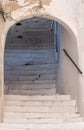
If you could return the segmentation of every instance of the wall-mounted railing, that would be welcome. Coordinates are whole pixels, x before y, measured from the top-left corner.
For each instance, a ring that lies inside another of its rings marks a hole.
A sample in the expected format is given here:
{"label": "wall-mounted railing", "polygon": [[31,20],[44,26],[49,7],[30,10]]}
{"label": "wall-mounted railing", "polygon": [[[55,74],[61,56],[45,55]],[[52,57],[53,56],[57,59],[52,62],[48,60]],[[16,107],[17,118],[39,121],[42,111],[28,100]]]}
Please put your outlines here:
{"label": "wall-mounted railing", "polygon": [[65,49],[63,49],[63,50],[66,55],[70,60],[73,64],[80,74],[82,74],[82,72],[78,66],[71,57]]}

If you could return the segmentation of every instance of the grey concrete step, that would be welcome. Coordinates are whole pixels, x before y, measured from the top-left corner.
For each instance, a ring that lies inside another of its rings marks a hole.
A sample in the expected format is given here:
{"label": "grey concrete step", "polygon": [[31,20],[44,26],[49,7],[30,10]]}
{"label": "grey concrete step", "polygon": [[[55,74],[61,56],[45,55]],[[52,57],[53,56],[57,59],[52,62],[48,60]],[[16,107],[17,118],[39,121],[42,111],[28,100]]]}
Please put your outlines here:
{"label": "grey concrete step", "polygon": [[41,90],[46,89],[44,90],[49,89],[55,89],[56,85],[54,84],[25,84],[21,85],[20,83],[20,85],[16,84],[17,85],[13,84],[8,84],[8,87],[11,89],[15,89],[22,90],[20,89],[25,90]]}
{"label": "grey concrete step", "polygon": [[28,81],[33,80],[31,81],[38,80],[50,80],[48,79],[52,80],[50,79],[55,80],[56,78],[56,74],[52,74],[52,72],[49,76],[49,74],[40,74],[42,75],[37,74],[25,75],[5,75],[5,79],[8,80],[12,81],[16,81],[23,80],[21,81],[30,80]]}
{"label": "grey concrete step", "polygon": [[21,70],[19,71],[24,70],[31,71],[29,70],[33,71],[46,70],[51,70],[55,69],[56,71],[57,65],[58,64],[41,64],[37,65],[28,65],[24,66],[26,65],[17,66],[11,65],[7,65],[5,66],[6,70],[19,70],[17,71]]}
{"label": "grey concrete step", "polygon": [[10,65],[17,65],[24,64],[22,65],[27,64],[28,64],[28,63],[32,65],[33,64],[42,64],[55,63],[57,58],[56,57],[58,56],[55,56],[55,50],[53,49],[49,50],[36,50],[38,51],[30,50],[20,50],[22,51],[18,50],[13,50],[9,51],[11,50],[6,50],[5,53],[5,64]]}
{"label": "grey concrete step", "polygon": [[56,80],[36,80],[32,81],[32,80],[27,81],[29,80],[25,81],[20,81],[22,80],[18,81],[7,81],[9,80],[5,81],[5,85],[12,85],[10,86],[14,85],[18,86],[16,85],[26,85],[37,84],[41,85],[42,84],[56,84]]}
{"label": "grey concrete step", "polygon": [[15,101],[13,100],[17,100],[21,101],[19,100],[26,101],[36,101],[34,100],[39,101],[62,101],[60,102],[65,101],[71,101],[71,96],[69,95],[60,95],[56,94],[56,95],[49,96],[45,95],[46,96],[41,95],[37,95],[33,96],[35,95],[30,96],[26,95],[28,96],[18,95],[5,95],[4,98],[6,100],[10,100]]}
{"label": "grey concrete step", "polygon": [[5,75],[26,75],[24,76],[29,75],[36,75],[49,74],[53,73],[53,74],[57,72],[57,69],[53,69],[47,70],[46,69],[40,70],[27,70],[27,72],[24,68],[24,70],[11,70],[13,69],[7,70],[5,68]]}
{"label": "grey concrete step", "polygon": [[48,88],[50,89],[43,89],[41,90],[42,89],[38,90],[31,89],[33,90],[29,90],[25,89],[27,90],[21,89],[10,89],[9,87],[9,94],[18,95],[40,95],[38,94],[43,95],[51,95],[56,94],[56,89],[54,88],[50,88],[52,89]]}
{"label": "grey concrete step", "polygon": [[17,50],[19,49],[14,50],[10,49],[12,50],[6,49],[5,52],[5,56],[8,57],[17,57],[18,54],[18,57],[28,57],[32,56],[36,55],[34,56],[42,55],[42,56],[46,55],[46,56],[54,54],[54,48],[52,49],[46,49],[42,50],[38,49],[39,50],[25,50],[21,49],[23,50]]}

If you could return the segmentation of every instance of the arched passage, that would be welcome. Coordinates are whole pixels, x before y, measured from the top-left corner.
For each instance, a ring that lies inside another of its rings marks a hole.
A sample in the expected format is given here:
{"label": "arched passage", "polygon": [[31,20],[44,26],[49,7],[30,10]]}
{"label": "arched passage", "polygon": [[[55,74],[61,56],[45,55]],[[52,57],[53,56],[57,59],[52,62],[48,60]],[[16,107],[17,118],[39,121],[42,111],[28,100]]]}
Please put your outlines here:
{"label": "arched passage", "polygon": [[[69,54],[70,54],[72,58],[76,63],[76,64],[80,64],[78,62],[78,58],[77,45],[75,35],[73,33],[66,24],[58,19],[56,19],[56,21],[59,21],[57,22],[62,23],[62,25],[59,31],[60,34],[58,35],[60,35],[59,44],[61,44],[60,46],[60,50],[59,65],[58,73],[57,78],[58,78],[57,83],[58,93],[65,94],[69,94],[71,93],[73,98],[76,98],[77,100],[77,96],[78,92],[77,93],[79,82],[79,77],[78,72],[75,68],[73,64],[71,62],[66,56],[63,51],[63,49],[67,50]],[[54,19],[52,16],[51,20],[55,20],[55,17]],[[50,17],[47,16],[47,18],[51,19],[50,18]],[[76,85],[76,89],[75,87]]]}
{"label": "arched passage", "polygon": [[[78,72],[73,65],[65,55],[63,52],[63,49],[66,49],[72,57],[74,61],[78,64],[79,64],[78,58],[78,54],[77,43],[75,35],[72,30],[68,27],[66,23],[65,23],[59,19],[54,17],[52,17],[49,15],[45,15],[45,18],[50,18],[48,19],[54,20],[61,24],[62,28],[61,26],[61,33],[60,31],[58,32],[62,35],[60,35],[60,39],[59,41],[61,45],[60,48],[60,54],[59,65],[58,69],[57,82],[57,87],[58,93],[67,94],[71,94],[73,98],[76,98],[77,100],[77,96],[78,92],[75,91],[75,89],[76,91],[79,85],[79,76]],[[7,21],[4,26],[5,27],[6,27],[3,34],[5,35],[4,40],[3,38],[4,45],[5,47],[5,37],[7,37],[7,34],[10,27],[10,22],[7,23]],[[76,87],[76,88],[74,87],[75,85]],[[4,48],[3,51],[4,53]],[[4,54],[3,52],[2,54]],[[4,74],[4,71],[3,72]]]}

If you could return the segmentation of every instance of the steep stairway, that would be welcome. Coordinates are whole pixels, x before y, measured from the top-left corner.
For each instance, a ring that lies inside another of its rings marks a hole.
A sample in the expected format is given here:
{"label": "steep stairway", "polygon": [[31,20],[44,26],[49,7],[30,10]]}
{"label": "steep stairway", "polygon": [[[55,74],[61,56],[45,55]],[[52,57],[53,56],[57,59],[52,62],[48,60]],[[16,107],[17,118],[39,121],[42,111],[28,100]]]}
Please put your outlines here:
{"label": "steep stairway", "polygon": [[26,21],[21,21],[20,23],[13,26],[9,31],[6,43],[6,49],[10,50],[14,49],[13,50],[17,49],[21,50],[19,49],[23,50],[21,49],[25,50],[29,50],[27,49],[31,50],[48,49],[54,48],[54,40],[53,36],[54,32],[50,30],[52,29],[51,28],[52,20],[46,19],[35,17],[33,17],[33,18],[25,20]]}
{"label": "steep stairway", "polygon": [[52,21],[50,20],[39,18],[34,17],[34,18],[26,20],[16,24],[12,28],[9,32],[6,44],[5,53],[4,63],[5,63],[4,67],[5,71],[4,76],[5,85],[5,89],[4,89],[6,94],[23,95],[37,95],[39,94],[46,95],[44,94],[51,95],[56,93],[56,79],[57,63],[56,65],[57,56],[55,55],[54,40],[53,31],[51,31],[51,25]]}
{"label": "steep stairway", "polygon": [[51,95],[56,93],[56,77],[57,65],[55,61],[54,53],[51,48],[51,50],[43,51],[45,50],[34,51],[33,49],[32,51],[28,50],[16,50],[10,51],[12,50],[6,50],[5,55],[5,72],[4,76],[5,80],[5,93],[12,94],[17,94],[30,95],[35,94],[33,95],[44,94]]}
{"label": "steep stairway", "polygon": [[0,130],[54,130],[84,130],[84,122],[78,111],[76,101],[72,99],[70,95],[61,95],[57,94],[56,87],[57,61],[56,63],[57,58],[53,42],[54,38],[53,37],[53,31],[50,30],[50,28],[52,21],[34,17],[33,19],[27,20],[24,22],[19,23],[13,26],[12,31],[10,31],[8,37],[5,52],[5,58],[4,63],[5,63],[4,67],[5,71],[4,76],[5,85],[4,89],[5,91],[3,113],[3,123],[0,124]]}

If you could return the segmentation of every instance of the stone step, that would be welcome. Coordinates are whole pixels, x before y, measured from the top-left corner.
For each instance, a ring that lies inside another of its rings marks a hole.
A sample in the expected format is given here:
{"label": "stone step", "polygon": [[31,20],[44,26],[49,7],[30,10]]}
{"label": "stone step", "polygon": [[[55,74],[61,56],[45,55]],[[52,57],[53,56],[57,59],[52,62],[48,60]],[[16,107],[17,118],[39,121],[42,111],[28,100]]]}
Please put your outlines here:
{"label": "stone step", "polygon": [[[5,58],[15,58],[19,57],[20,58],[24,58],[37,57],[41,57],[45,58],[43,57],[49,58],[54,56],[55,52],[55,49],[51,50],[44,50],[46,51],[42,50],[44,51],[36,50],[38,51],[32,50],[20,50],[22,51],[18,50],[13,50],[9,51],[11,50],[5,51]],[[49,56],[50,56],[51,57],[49,57]]]}
{"label": "stone step", "polygon": [[30,84],[28,85],[35,84],[40,84],[38,85],[45,84],[56,84],[56,80],[36,80],[32,81],[32,80],[23,81],[19,80],[21,81],[10,81],[6,80],[8,81],[5,80],[5,85],[7,86],[8,85],[12,85],[10,86],[15,85],[26,85]]}
{"label": "stone step", "polygon": [[[44,63],[46,59],[47,60],[51,61],[51,62],[55,60],[55,55],[54,54],[52,55],[48,55],[51,57],[45,56],[47,55],[42,56],[42,54],[40,57],[40,54],[36,56],[35,55],[33,56],[31,55],[28,57],[23,56],[21,57],[17,55],[17,57],[9,56],[7,57],[6,55],[5,59],[5,63],[6,63],[8,59],[8,62],[12,62],[10,61],[13,60],[13,59],[18,62],[18,59],[21,63],[22,58],[25,62],[27,60],[30,61],[34,61],[32,60],[36,61],[40,60],[38,61],[43,61],[44,58]],[[37,58],[37,59],[36,60],[36,58]]]}
{"label": "stone step", "polygon": [[[37,32],[38,33],[41,32],[40,35],[42,32],[46,31],[46,33],[48,33],[52,31],[50,30],[50,26],[46,27],[46,25],[42,25],[42,28],[41,27],[35,26],[35,27],[31,28],[31,26],[30,27],[28,26],[28,30],[26,31],[24,30],[22,31],[22,29],[20,29],[20,27],[18,27],[17,29],[15,29],[15,32],[17,32],[17,30],[18,30],[19,33],[20,33],[20,31],[24,34],[27,33],[27,31],[28,31],[28,33],[31,33],[31,32]],[[24,32],[23,31],[24,31]],[[14,33],[15,34],[15,33]],[[47,35],[47,34],[46,34]]]}
{"label": "stone step", "polygon": [[83,118],[79,118],[65,119],[67,120],[63,119],[35,119],[25,118],[24,120],[24,118],[17,120],[19,119],[15,119],[11,118],[13,119],[9,118],[11,119],[5,118],[4,119],[4,123],[25,123],[23,124],[27,123],[31,123],[35,124],[40,123],[38,124],[42,123],[40,124],[45,123],[45,124],[48,123],[52,123],[53,124],[67,122],[79,122],[83,121]]}
{"label": "stone step", "polygon": [[35,70],[30,70],[26,71],[25,69],[23,70],[11,70],[13,69],[7,70],[5,68],[5,75],[29,75],[33,74],[31,75],[35,74],[33,75],[37,74],[35,75],[40,74],[38,75],[45,74],[56,73],[58,71],[54,69],[50,70],[39,70],[33,71]]}
{"label": "stone step", "polygon": [[56,89],[56,85],[54,84],[29,84],[25,85],[21,84],[23,85],[19,84],[21,85],[15,84],[17,85],[13,84],[14,85],[10,84],[7,86],[11,89],[13,89],[22,90],[20,89],[25,90],[41,90],[46,89],[44,90],[49,89]]}
{"label": "stone step", "polygon": [[[53,42],[48,40],[44,41],[40,41],[40,40],[32,42],[32,43],[26,39],[18,39],[14,40],[12,39],[9,44],[9,45],[5,47],[8,49],[11,47],[15,47],[10,49],[15,49],[13,50],[18,49],[22,49],[20,50],[24,49],[25,50],[31,49],[29,50],[34,50],[43,49],[41,50],[46,49],[54,49],[54,47]],[[40,44],[39,45],[39,43],[40,43]],[[19,47],[20,48],[18,48],[18,47]],[[25,48],[22,48],[23,47]],[[26,47],[27,47],[27,48],[26,49]]]}
{"label": "stone step", "polygon": [[39,124],[32,124],[34,123],[28,124],[18,124],[4,123],[1,124],[0,127],[1,130],[36,130],[34,129],[41,130],[47,130],[45,129],[49,130],[53,129],[51,130],[83,130],[84,128],[84,122],[82,121],[80,122],[75,122],[63,123],[51,124],[53,123],[45,124],[46,123],[42,124],[37,123]]}
{"label": "stone step", "polygon": [[37,27],[39,29],[35,30],[33,27],[32,31],[30,28],[29,30],[29,26],[27,30],[27,27],[25,31],[23,27],[23,29],[19,27],[18,28],[14,30],[13,36],[16,37],[17,35],[28,36],[28,38],[32,36],[33,37],[41,37],[39,36],[47,37],[51,36],[53,39],[53,31],[50,30],[50,28],[45,28],[45,30]]}
{"label": "stone step", "polygon": [[[42,29],[38,30],[35,31],[34,29],[30,31],[29,29],[28,30],[22,30],[22,28],[19,28],[18,32],[19,31],[19,33],[17,32],[16,31],[14,32],[14,36],[16,36],[17,34],[22,34],[27,36],[30,37],[30,36],[33,36],[33,37],[40,37],[40,36],[49,37],[49,34],[50,36],[53,36],[53,31],[50,31],[49,29],[48,30],[42,30]],[[38,34],[40,34],[38,35]],[[19,30],[20,30],[20,31]]]}
{"label": "stone step", "polygon": [[[31,65],[44,64],[52,64],[56,63],[56,61],[54,57],[50,59],[43,58],[39,58],[37,57],[33,59],[31,58],[26,59],[28,58],[24,58],[23,60],[21,59],[17,59],[19,58],[15,59],[11,58],[12,59],[7,58],[5,61],[5,66],[8,65],[13,65],[17,66],[18,65],[24,65],[24,66],[28,65],[26,66]],[[39,59],[40,59],[40,60],[39,61]]]}
{"label": "stone step", "polygon": [[[42,63],[43,61],[44,64],[48,64],[48,63],[51,64],[52,63],[53,65],[55,62],[55,56],[54,55],[49,57],[46,56],[42,57],[44,56],[39,56],[33,57],[35,56],[25,57],[21,57],[23,58],[16,56],[18,57],[5,57],[5,64],[9,63],[13,64],[11,63],[16,63],[20,62],[21,63],[25,63],[26,62],[31,63],[31,65],[35,63],[33,62],[37,63],[36,62],[40,64],[40,61]],[[13,62],[13,60],[14,60],[14,61]],[[50,62],[50,63],[49,63],[49,62]]]}
{"label": "stone step", "polygon": [[[22,59],[17,60],[19,59],[13,59],[13,62],[11,57],[11,59],[6,58],[8,59],[5,60],[5,66],[7,65],[11,65],[14,66],[12,65],[17,66],[24,66],[22,65],[26,66],[31,65],[46,64],[52,64],[56,63],[56,61],[54,57],[53,57],[50,59],[43,58],[39,58],[35,57],[37,58],[30,58],[28,59],[26,58],[22,60]],[[42,60],[39,60],[40,59]]]}
{"label": "stone step", "polygon": [[[11,128],[1,128],[1,130],[12,130],[10,129],[15,130],[28,130],[24,128],[22,129],[21,127],[20,129],[18,128],[19,129],[12,127],[14,128],[9,127]],[[68,130],[84,130],[82,128],[76,129],[78,128],[70,129],[72,128],[68,129]],[[67,130],[67,127],[66,129],[64,128],[65,129],[59,128],[61,129],[58,128],[56,129],[52,129],[53,130],[63,130]],[[42,129],[36,129],[39,130],[44,130]],[[36,130],[34,129],[29,129],[32,130]],[[49,130],[52,130],[51,129],[46,129]]]}
{"label": "stone step", "polygon": [[21,70],[25,70],[30,71],[30,70],[34,71],[43,70],[48,70],[52,69],[50,70],[55,69],[57,68],[57,64],[41,64],[37,65],[30,65],[24,66],[26,65],[20,66],[7,65],[9,66],[6,65],[5,68],[6,66],[6,70],[11,70],[9,69],[15,70],[19,70],[17,71]]}
{"label": "stone step", "polygon": [[13,50],[12,48],[11,50],[7,49],[6,48],[5,52],[6,57],[8,55],[9,57],[10,53],[12,55],[19,55],[20,57],[20,53],[22,55],[23,53],[23,57],[25,55],[29,55],[30,52],[31,55],[42,54],[40,55],[49,53],[50,54],[51,52],[51,55],[54,51],[54,47],[53,49],[49,49],[39,50],[41,49],[35,50],[29,50],[21,49],[23,50],[15,49]]}
{"label": "stone step", "polygon": [[[24,37],[21,35],[22,38],[19,38],[20,35],[16,36],[18,37],[13,37],[9,42],[8,40],[9,44],[7,46],[6,44],[6,49],[8,49],[12,46],[16,47],[14,48],[10,48],[13,49],[19,49],[17,47],[21,45],[21,47],[24,46],[25,48],[25,45],[28,47],[32,47],[32,50],[35,48],[33,47],[43,47],[43,49],[49,49],[47,48],[54,49],[54,42],[52,38],[39,39],[41,38],[35,39],[35,38],[31,40],[31,38],[27,39],[27,37]],[[26,49],[26,48],[23,49],[27,50]],[[42,48],[37,48],[40,49]],[[28,48],[30,49],[31,49],[31,48]],[[40,43],[40,44],[39,45],[39,43]],[[49,45],[49,46],[48,47],[48,45]],[[21,49],[22,51],[22,48]]]}
{"label": "stone step", "polygon": [[7,112],[11,112],[9,111],[14,112],[21,112],[19,113],[23,112],[27,112],[25,113],[31,112],[35,113],[44,112],[44,113],[49,112],[49,113],[56,112],[56,113],[61,112],[59,113],[68,112],[77,112],[77,108],[73,106],[67,106],[63,108],[64,107],[58,107],[56,106],[52,107],[54,106],[50,107],[44,106],[46,107],[42,106],[38,106],[32,107],[34,106],[27,106],[29,107],[25,106],[21,107],[23,106],[4,106],[4,111]]}
{"label": "stone step", "polygon": [[[33,32],[40,33],[45,32],[45,35],[47,33],[54,32],[50,30],[51,28],[50,29],[51,25],[49,22],[43,22],[42,24],[40,20],[39,23],[32,22],[32,24],[28,22],[26,24],[25,22],[20,25],[22,26],[15,26],[14,30],[13,28],[14,34],[14,36],[16,32],[18,33],[20,33],[20,32],[24,34],[28,32],[29,33],[33,33],[31,32],[35,33]],[[39,25],[40,23],[40,27]],[[24,23],[25,23],[25,24],[24,25]],[[46,25],[46,23],[47,23],[47,24]],[[33,25],[35,26],[32,26]],[[17,31],[18,30],[18,32]]]}
{"label": "stone step", "polygon": [[[21,39],[25,41],[26,40],[28,41],[26,42],[32,43],[30,44],[35,43],[36,43],[36,45],[41,42],[41,44],[44,40],[45,43],[52,42],[50,43],[54,44],[54,39],[53,34],[47,35],[45,36],[41,34],[41,35],[38,36],[34,35],[36,36],[30,35],[31,36],[26,35],[18,34],[15,36],[14,36],[12,40],[15,42],[16,42],[16,45],[19,39],[21,40]],[[18,37],[21,36],[21,38]],[[19,44],[20,44],[20,43],[19,42]]]}
{"label": "stone step", "polygon": [[22,80],[26,81],[24,80],[33,80],[31,81],[36,80],[55,80],[56,78],[56,74],[52,74],[52,72],[49,76],[49,74],[47,74],[37,75],[39,74],[35,75],[36,74],[28,75],[5,75],[5,79],[8,80],[16,81],[20,80],[24,81]]}
{"label": "stone step", "polygon": [[57,95],[48,95],[50,96],[46,95],[34,95],[36,96],[32,95],[30,96],[26,95],[28,96],[18,95],[6,95],[4,96],[4,100],[9,100],[12,101],[10,100],[15,101],[13,100],[17,101],[15,100],[22,101],[62,101],[60,102],[65,101],[71,101],[71,96],[69,95],[61,95],[55,94]]}
{"label": "stone step", "polygon": [[10,100],[6,100],[5,102],[4,100],[4,105],[7,106],[52,106],[50,107],[54,106],[58,107],[56,106],[60,107],[58,106],[62,107],[67,106],[72,106],[76,107],[76,101],[74,100],[68,101],[70,102],[66,101],[61,101],[63,102],[59,101],[30,101],[20,100],[22,101],[14,100],[15,101]]}
{"label": "stone step", "polygon": [[42,56],[38,56],[34,57],[32,56],[28,58],[29,57],[21,57],[23,58],[16,56],[18,57],[5,57],[5,65],[21,65],[19,64],[24,65],[26,64],[31,65],[44,64],[52,64],[56,63],[57,59],[54,55],[49,57],[45,56],[44,57]]}
{"label": "stone step", "polygon": [[[50,53],[54,52],[54,48],[52,49],[48,49],[40,50],[42,49],[34,50],[28,50],[24,49],[20,50],[18,49],[12,50],[14,49],[8,50],[10,49],[5,49],[5,54],[9,55],[12,54],[14,55],[18,54],[18,55],[23,53],[23,55],[28,55],[28,53],[33,54],[39,54],[37,53],[42,54],[44,54],[42,53],[46,54],[50,52]],[[17,54],[15,54],[15,53],[16,53]]]}
{"label": "stone step", "polygon": [[[53,43],[51,39],[51,41],[47,40],[43,42],[44,41],[37,40],[39,41],[35,41],[31,43],[32,42],[28,41],[28,39],[19,39],[21,38],[14,40],[13,38],[10,42],[9,40],[10,43],[7,45],[6,46],[7,50],[8,49],[11,47],[15,47],[16,48],[11,48],[12,50],[15,49],[13,50],[17,49],[21,49],[22,51],[22,49],[27,50],[27,49],[34,50],[34,48],[35,46],[37,50],[41,49],[39,50],[44,49],[42,50],[47,49],[54,49],[54,43],[53,45],[54,41]],[[28,47],[26,48],[22,48],[23,47]],[[18,48],[19,46],[20,48]],[[40,43],[40,44],[39,45],[39,43]],[[21,47],[20,46],[21,44]]]}
{"label": "stone step", "polygon": [[[6,46],[7,49],[11,50],[12,49],[13,50],[19,49],[19,50],[26,49],[26,50],[31,49],[31,50],[38,50],[38,49],[53,49],[55,47],[51,44],[51,42],[45,43],[45,42],[40,44],[37,44],[36,46],[33,44],[32,46],[29,42],[27,42],[27,40],[25,42],[21,40],[18,40],[18,42],[20,42],[20,44],[15,44],[15,42],[12,42],[12,43],[10,42],[9,46]],[[49,44],[47,45],[47,44]],[[48,46],[48,45],[50,45]]]}
{"label": "stone step", "polygon": [[16,119],[20,119],[18,118],[22,119],[25,118],[36,119],[34,118],[41,119],[39,118],[46,119],[50,119],[48,118],[53,119],[51,118],[58,119],[68,119],[71,118],[69,119],[74,118],[80,118],[80,114],[76,113],[68,113],[70,112],[64,113],[53,113],[55,112],[51,113],[46,112],[46,114],[42,112],[36,113],[22,113],[18,112],[20,113],[8,112],[4,112],[4,118],[9,118],[13,119],[11,118]]}
{"label": "stone step", "polygon": [[50,88],[52,89],[48,88],[50,89],[38,89],[40,90],[36,89],[38,90],[31,89],[33,90],[28,90],[20,89],[22,90],[18,89],[10,89],[9,87],[9,94],[18,95],[40,95],[38,94],[43,95],[51,95],[56,94],[56,89],[54,88]]}
{"label": "stone step", "polygon": [[19,29],[17,33],[17,31],[14,32],[13,38],[14,40],[17,36],[21,35],[19,36],[23,36],[21,37],[28,39],[26,38],[31,39],[29,38],[33,39],[35,38],[39,39],[37,38],[42,39],[46,39],[50,38],[53,42],[54,36],[54,32],[49,30],[50,29],[45,30],[45,31],[41,29],[39,31],[35,31],[34,28],[32,31],[28,30],[23,32],[23,31],[22,29],[20,33]]}
{"label": "stone step", "polygon": [[36,63],[42,64],[40,63],[47,64],[52,64],[50,63],[54,64],[55,63],[57,59],[57,54],[55,57],[55,49],[52,53],[50,52],[47,53],[46,51],[46,54],[43,50],[43,53],[38,53],[40,52],[35,53],[29,52],[31,53],[27,52],[27,54],[25,53],[26,54],[20,53],[14,53],[16,52],[12,53],[8,53],[10,54],[6,53],[5,56],[5,64],[10,65],[14,65],[12,64],[16,65],[19,64],[17,65],[24,64],[28,63],[32,65],[33,64],[38,64]]}
{"label": "stone step", "polygon": [[57,93],[56,92],[56,85],[54,84],[48,84],[50,83],[46,84],[24,84],[26,85],[22,84],[13,84],[13,85],[9,83],[10,84],[5,84],[4,89],[5,87],[5,93],[15,94],[13,93],[18,94],[29,94],[29,95],[33,94],[37,95],[35,94],[47,94],[48,96],[48,91],[50,96],[50,93],[53,94]]}
{"label": "stone step", "polygon": [[[37,33],[35,34],[35,33],[33,34],[33,30],[31,34],[29,34],[29,32],[22,33],[20,32],[20,33],[16,33],[16,35],[13,35],[12,39],[9,39],[15,41],[17,39],[23,40],[25,39],[31,42],[31,41],[36,39],[36,40],[39,39],[41,41],[41,40],[44,40],[44,42],[47,41],[49,37],[49,40],[51,40],[53,45],[54,36],[53,36],[53,33],[50,32],[50,33],[46,34],[45,36],[42,32],[40,34]],[[21,37],[18,37],[18,36],[21,36]],[[37,34],[37,36],[36,35]],[[28,36],[28,35],[30,35]],[[36,43],[36,44],[38,44]],[[34,31],[35,32],[35,31]],[[33,36],[34,35],[34,36]],[[28,38],[28,39],[27,39]],[[37,39],[36,38],[37,38]]]}
{"label": "stone step", "polygon": [[[22,28],[25,29],[25,31],[31,29],[32,30],[33,27],[35,29],[38,30],[38,28],[41,28],[42,29],[42,27],[44,28],[45,27],[49,28],[51,26],[52,23],[52,20],[46,19],[45,18],[40,18],[40,17],[33,17],[34,18],[26,19],[27,20],[21,21],[20,23],[21,23],[19,26],[17,24],[15,25],[15,29],[21,28],[20,29]],[[27,29],[26,27],[28,27]],[[25,28],[26,28],[26,29]]]}

